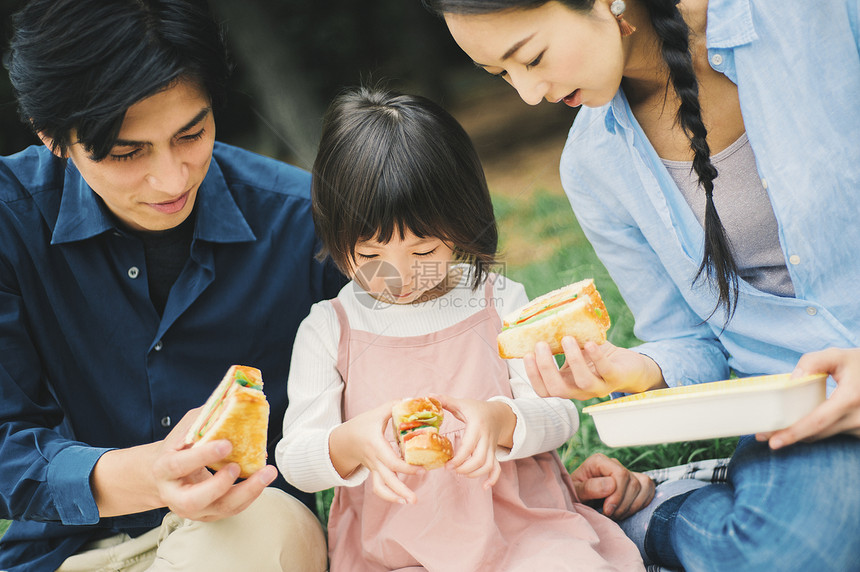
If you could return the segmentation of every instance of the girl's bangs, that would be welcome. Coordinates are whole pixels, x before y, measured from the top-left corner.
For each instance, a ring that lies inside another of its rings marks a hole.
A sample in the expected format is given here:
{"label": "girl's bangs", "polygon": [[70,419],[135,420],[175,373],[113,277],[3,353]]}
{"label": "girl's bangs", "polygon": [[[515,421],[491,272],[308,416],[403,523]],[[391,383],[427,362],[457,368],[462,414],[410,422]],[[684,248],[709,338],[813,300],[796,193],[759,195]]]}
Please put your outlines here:
{"label": "girl's bangs", "polygon": [[408,231],[419,237],[436,236],[441,238],[450,235],[447,228],[451,217],[445,216],[444,207],[434,189],[444,182],[432,180],[433,166],[421,164],[420,154],[411,155],[407,147],[393,146],[382,163],[375,179],[375,187],[365,194],[363,204],[356,205],[356,211],[364,214],[361,229],[357,236],[359,240],[373,239],[386,244],[395,236],[402,238]]}

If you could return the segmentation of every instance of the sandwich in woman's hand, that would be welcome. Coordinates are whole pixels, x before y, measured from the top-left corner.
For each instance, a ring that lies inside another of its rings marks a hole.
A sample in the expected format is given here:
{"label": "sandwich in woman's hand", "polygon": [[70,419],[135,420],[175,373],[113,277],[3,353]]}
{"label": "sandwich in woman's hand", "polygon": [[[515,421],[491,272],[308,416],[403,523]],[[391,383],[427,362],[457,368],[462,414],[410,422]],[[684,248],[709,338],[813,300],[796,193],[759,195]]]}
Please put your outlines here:
{"label": "sandwich in woman's hand", "polygon": [[599,344],[606,341],[606,332],[610,325],[609,315],[600,296],[591,279],[586,279],[548,293],[538,298],[504,318],[502,331],[498,336],[498,348],[500,356],[505,359],[520,358],[533,351],[536,343],[542,341],[548,343],[554,355],[564,353],[560,342],[564,336],[574,337],[582,348],[589,340]]}
{"label": "sandwich in woman's hand", "polygon": [[422,397],[406,399],[394,405],[392,409],[392,421],[397,441],[400,447],[403,459],[410,464],[423,466],[427,469],[434,469],[443,466],[452,456],[453,452],[450,440],[438,433],[443,419],[443,412],[440,402],[433,398]]}
{"label": "sandwich in woman's hand", "polygon": [[269,414],[269,405],[263,392],[263,384],[260,370],[252,367],[237,365],[233,365],[207,400],[197,418],[187,434],[185,443],[195,445],[221,439],[228,439],[232,444],[232,452],[226,457],[209,467],[216,471],[234,461],[240,468],[239,478],[246,478],[266,465],[267,453],[267,434]]}

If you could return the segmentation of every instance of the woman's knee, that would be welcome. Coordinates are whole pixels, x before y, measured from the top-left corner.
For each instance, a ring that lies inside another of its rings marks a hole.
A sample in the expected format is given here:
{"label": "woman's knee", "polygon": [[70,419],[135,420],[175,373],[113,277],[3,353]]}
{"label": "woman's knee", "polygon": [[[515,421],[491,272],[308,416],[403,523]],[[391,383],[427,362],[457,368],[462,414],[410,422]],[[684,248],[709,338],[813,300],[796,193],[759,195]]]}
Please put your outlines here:
{"label": "woman's knee", "polygon": [[673,527],[672,542],[681,561],[694,563],[702,555],[721,565],[749,569],[770,569],[782,562],[791,569],[806,562],[813,569],[842,569],[860,559],[860,549],[845,537],[845,530],[860,530],[860,471],[855,470],[860,463],[860,440],[849,437],[836,437],[819,442],[801,444],[773,452],[765,444],[747,440],[742,442],[730,468],[730,486],[708,487],[692,494],[681,507]]}

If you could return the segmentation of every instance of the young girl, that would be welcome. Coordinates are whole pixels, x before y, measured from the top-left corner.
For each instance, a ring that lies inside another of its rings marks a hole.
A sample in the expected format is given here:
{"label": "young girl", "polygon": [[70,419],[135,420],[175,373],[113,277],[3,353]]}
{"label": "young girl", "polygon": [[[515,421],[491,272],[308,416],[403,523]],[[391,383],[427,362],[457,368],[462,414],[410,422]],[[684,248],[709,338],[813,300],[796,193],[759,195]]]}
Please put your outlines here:
{"label": "young girl", "polygon": [[730,464],[727,482],[680,494],[656,508],[646,533],[638,526],[633,534],[650,559],[662,565],[691,570],[855,570],[860,559],[860,544],[846,531],[860,528],[860,305],[855,293],[860,272],[853,246],[860,240],[860,156],[857,94],[860,90],[860,4],[855,0],[788,2],[768,0],[425,0],[446,22],[456,43],[482,68],[510,83],[527,103],[549,102],[580,106],[561,159],[561,179],[580,224],[636,317],[636,335],[647,343],[632,350],[607,345],[567,346],[565,367],[560,371],[544,343],[523,360],[539,393],[583,399],[616,391],[637,392],[667,385],[683,385],[740,376],[795,371],[828,372],[839,387],[809,415],[783,431],[742,438]]}
{"label": "young girl", "polygon": [[[497,230],[483,171],[468,136],[450,115],[424,98],[361,89],[338,97],[326,117],[313,183],[314,215],[325,251],[353,279],[334,300],[317,304],[301,326],[293,353],[283,439],[277,447],[277,464],[289,482],[308,492],[337,487],[329,518],[329,548],[332,571],[415,569],[472,572],[476,570],[643,569],[637,550],[610,519],[577,502],[572,483],[555,451],[578,428],[578,412],[568,399],[540,399],[531,388],[520,361],[507,362],[497,356],[496,336],[501,326],[499,315],[528,302],[522,285],[490,273],[497,247]],[[440,431],[453,441],[454,456],[443,469],[427,471],[401,461],[389,422],[393,403],[402,398],[436,394],[448,413]],[[633,492],[638,507],[650,498],[650,490],[636,477]]]}

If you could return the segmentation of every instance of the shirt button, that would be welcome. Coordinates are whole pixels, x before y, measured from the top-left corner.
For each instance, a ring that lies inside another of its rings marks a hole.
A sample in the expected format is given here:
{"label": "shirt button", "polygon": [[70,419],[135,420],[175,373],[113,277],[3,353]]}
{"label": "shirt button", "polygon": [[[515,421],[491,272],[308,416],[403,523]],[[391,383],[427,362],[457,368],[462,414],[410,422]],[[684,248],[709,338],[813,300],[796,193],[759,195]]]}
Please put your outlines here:
{"label": "shirt button", "polygon": [[156,351],[161,351],[161,350],[163,347],[163,342],[160,340],[156,342],[153,349]]}
{"label": "shirt button", "polygon": [[817,314],[817,310],[815,307],[809,306],[811,307],[807,307],[806,310],[807,314],[811,316],[815,316]]}
{"label": "shirt button", "polygon": [[139,271],[138,267],[134,266],[133,266],[128,269],[128,276],[132,279],[136,279],[139,275]]}
{"label": "shirt button", "polygon": [[722,63],[723,59],[721,55],[719,54],[714,54],[711,59],[712,64],[716,66],[718,66]]}
{"label": "shirt button", "polygon": [[166,416],[161,419],[160,424],[161,422],[162,427],[170,427],[171,425],[171,420],[170,416]]}
{"label": "shirt button", "polygon": [[789,261],[792,265],[796,265],[800,264],[800,259],[799,255],[794,254],[789,257]]}
{"label": "shirt button", "polygon": [[764,178],[762,178],[761,181],[763,188],[766,189],[768,188],[768,184],[766,179]]}

